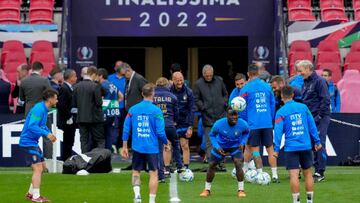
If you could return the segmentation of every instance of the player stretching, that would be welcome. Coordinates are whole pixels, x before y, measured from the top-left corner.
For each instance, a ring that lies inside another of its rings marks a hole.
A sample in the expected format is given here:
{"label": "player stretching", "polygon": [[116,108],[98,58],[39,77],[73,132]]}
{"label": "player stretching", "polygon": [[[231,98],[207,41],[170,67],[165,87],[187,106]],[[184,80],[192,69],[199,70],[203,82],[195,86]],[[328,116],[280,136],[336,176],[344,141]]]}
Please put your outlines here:
{"label": "player stretching", "polygon": [[275,140],[274,144],[275,148],[274,156],[278,157],[282,135],[285,133],[285,143],[284,148],[286,159],[286,167],[289,172],[290,180],[290,186],[293,198],[293,203],[300,203],[299,182],[298,176],[299,174],[299,164],[303,170],[303,174],[305,178],[305,187],[307,194],[307,203],[313,203],[313,186],[314,182],[311,168],[313,159],[312,156],[312,148],[310,134],[314,141],[316,152],[322,148],[314,120],[307,106],[303,104],[293,101],[294,92],[293,88],[289,86],[285,86],[282,90],[281,95],[282,99],[285,104],[282,108],[280,108],[276,115],[275,128]]}
{"label": "player stretching", "polygon": [[131,133],[132,138],[132,147],[133,151],[132,164],[133,169],[132,174],[132,182],[134,194],[135,195],[134,202],[137,203],[141,202],[140,189],[140,174],[141,170],[145,170],[144,166],[148,166],[150,178],[149,181],[149,188],[150,194],[149,203],[155,203],[155,201],[158,185],[158,178],[157,171],[158,167],[159,139],[164,143],[167,151],[169,147],[165,132],[165,127],[163,114],[159,107],[153,104],[152,103],[154,96],[154,90],[155,86],[152,84],[146,84],[142,89],[142,93],[144,100],[130,108],[125,120],[123,132],[123,143],[122,156],[127,159],[129,156],[127,142]]}
{"label": "player stretching", "polygon": [[56,142],[56,137],[51,133],[46,125],[48,113],[49,109],[55,107],[58,101],[57,98],[57,91],[50,89],[48,89],[43,92],[43,101],[36,104],[30,111],[27,116],[20,138],[19,144],[22,149],[25,153],[26,163],[27,165],[31,165],[33,172],[32,181],[28,192],[25,197],[33,202],[47,202],[51,201],[44,197],[40,196],[40,191],[41,179],[42,173],[45,168],[44,158],[41,150],[38,145],[38,141],[40,137],[45,137],[49,138],[52,142]]}
{"label": "player stretching", "polygon": [[244,189],[244,173],[242,169],[243,161],[243,150],[247,140],[249,132],[249,127],[247,123],[243,120],[238,118],[238,113],[230,108],[227,111],[227,118],[223,118],[216,121],[209,134],[210,138],[213,148],[211,154],[206,180],[205,187],[204,191],[199,196],[205,197],[210,196],[211,184],[215,176],[215,171],[218,164],[222,162],[226,155],[231,155],[234,164],[236,169],[236,175],[238,182],[238,190],[237,197],[245,197],[246,195]]}

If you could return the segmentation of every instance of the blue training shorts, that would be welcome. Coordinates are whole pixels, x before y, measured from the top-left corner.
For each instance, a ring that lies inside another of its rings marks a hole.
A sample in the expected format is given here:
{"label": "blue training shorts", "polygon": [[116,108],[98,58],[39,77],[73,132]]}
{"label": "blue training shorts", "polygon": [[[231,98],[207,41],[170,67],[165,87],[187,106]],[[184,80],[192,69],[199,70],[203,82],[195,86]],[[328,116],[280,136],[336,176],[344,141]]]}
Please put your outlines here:
{"label": "blue training shorts", "polygon": [[133,170],[140,171],[145,170],[147,165],[148,170],[152,171],[156,171],[158,168],[158,155],[157,153],[153,154],[141,153],[134,151],[133,150],[132,165]]}
{"label": "blue training shorts", "polygon": [[302,169],[307,169],[313,166],[313,154],[312,150],[304,150],[306,151],[301,151],[285,152],[286,164],[286,169],[288,170],[295,169],[299,169],[299,165],[300,165]]}
{"label": "blue training shorts", "polygon": [[39,163],[44,162],[44,157],[42,152],[39,146],[35,147],[31,146],[32,147],[21,147],[25,154],[25,159],[27,167],[28,166],[32,166],[30,165],[35,164]]}
{"label": "blue training shorts", "polygon": [[273,145],[273,129],[271,128],[265,128],[261,129],[258,129],[250,130],[249,137],[247,143],[249,145],[253,147],[262,146],[269,147]]}
{"label": "blue training shorts", "polygon": [[[243,152],[238,148],[224,148],[225,153],[231,155],[232,159],[236,158],[238,159],[242,159],[243,157]],[[210,161],[217,163],[219,163],[223,161],[225,157],[225,156],[218,153],[217,150],[213,149],[212,148],[211,154]]]}

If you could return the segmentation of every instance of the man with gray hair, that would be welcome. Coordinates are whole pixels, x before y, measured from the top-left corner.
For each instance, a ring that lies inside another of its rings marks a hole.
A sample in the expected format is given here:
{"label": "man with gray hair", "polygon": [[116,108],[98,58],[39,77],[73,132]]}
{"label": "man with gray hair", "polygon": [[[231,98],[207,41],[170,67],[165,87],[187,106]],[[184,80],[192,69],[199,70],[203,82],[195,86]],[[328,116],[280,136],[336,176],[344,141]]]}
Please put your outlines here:
{"label": "man with gray hair", "polygon": [[227,105],[228,97],[228,93],[222,78],[219,76],[214,76],[214,68],[208,64],[203,67],[202,72],[203,77],[199,78],[195,83],[194,90],[194,97],[196,106],[202,117],[203,124],[206,143],[206,156],[207,160],[209,160],[212,148],[212,145],[209,137],[209,133],[215,121],[225,116]]}
{"label": "man with gray hair", "polygon": [[327,85],[326,80],[316,74],[314,70],[313,64],[308,60],[301,60],[296,62],[295,66],[296,66],[298,72],[303,76],[304,80],[304,84],[302,90],[302,95],[303,103],[307,105],[314,118],[318,130],[321,143],[322,149],[316,152],[314,158],[314,168],[315,166],[314,180],[317,182],[323,181],[325,179],[324,172],[325,174],[326,163],[327,157],[325,144],[328,127],[330,120],[330,98]]}

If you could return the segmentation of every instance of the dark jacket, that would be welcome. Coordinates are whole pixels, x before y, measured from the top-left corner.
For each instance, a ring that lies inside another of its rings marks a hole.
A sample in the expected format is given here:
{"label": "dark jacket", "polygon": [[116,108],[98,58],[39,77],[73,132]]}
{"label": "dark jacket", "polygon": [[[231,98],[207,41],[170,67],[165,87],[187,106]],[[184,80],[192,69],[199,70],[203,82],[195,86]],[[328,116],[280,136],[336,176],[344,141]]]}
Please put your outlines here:
{"label": "dark jacket", "polygon": [[102,108],[101,85],[85,78],[84,80],[75,85],[73,95],[73,103],[74,107],[78,109],[77,116],[77,120],[76,118],[77,123],[96,123],[103,122],[104,118]]}
{"label": "dark jacket", "polygon": [[27,114],[32,107],[37,103],[41,101],[42,101],[43,91],[46,89],[50,89],[51,87],[48,79],[37,74],[34,73],[29,76],[25,78],[21,81],[19,92],[19,99],[25,102],[25,115],[28,115]]}
{"label": "dark jacket", "polygon": [[127,80],[125,87],[125,107],[128,112],[129,108],[143,100],[142,93],[142,89],[144,85],[148,83],[148,82],[144,77],[139,74],[135,72],[134,76],[133,77],[129,83]]}
{"label": "dark jacket", "polygon": [[72,104],[72,100],[73,90],[65,83],[63,83],[60,88],[59,90],[59,94],[57,107],[58,111],[58,126],[61,128],[66,125],[66,121],[70,119],[72,115],[71,112]]}
{"label": "dark jacket", "polygon": [[178,104],[177,97],[172,93],[170,91],[167,87],[156,87],[155,90],[155,94],[153,103],[159,107],[162,111],[164,116],[165,122],[165,127],[174,127],[176,122],[177,122],[179,110],[178,108]]}
{"label": "dark jacket", "polygon": [[10,83],[7,82],[1,79],[0,80],[0,113],[10,113],[9,106],[9,98],[11,86]]}
{"label": "dark jacket", "polygon": [[170,90],[177,98],[178,103],[179,115],[177,122],[177,128],[187,128],[194,125],[194,113],[195,109],[194,98],[192,90],[189,88],[184,84],[182,88],[178,91],[177,89],[176,91],[175,85],[171,86]]}
{"label": "dark jacket", "polygon": [[325,116],[331,115],[330,114],[330,98],[327,85],[326,80],[321,77],[318,76],[314,70],[313,73],[306,79],[304,79],[304,85],[302,91],[302,99],[304,104],[306,104],[313,116],[315,120],[316,121]]}
{"label": "dark jacket", "polygon": [[227,107],[228,94],[224,83],[222,78],[218,76],[214,76],[212,81],[208,82],[202,77],[195,82],[194,90],[194,94],[195,102],[197,108],[201,113],[203,120],[203,125],[209,127],[213,125],[215,121],[225,116],[225,112]]}

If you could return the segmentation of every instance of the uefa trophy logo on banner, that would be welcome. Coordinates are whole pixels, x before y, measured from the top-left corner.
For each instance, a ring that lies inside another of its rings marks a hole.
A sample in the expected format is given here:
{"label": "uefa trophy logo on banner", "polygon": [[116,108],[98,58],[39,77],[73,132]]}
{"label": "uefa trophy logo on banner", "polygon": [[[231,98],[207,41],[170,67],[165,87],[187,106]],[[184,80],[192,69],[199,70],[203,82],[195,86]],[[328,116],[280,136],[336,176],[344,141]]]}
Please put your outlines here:
{"label": "uefa trophy logo on banner", "polygon": [[257,60],[263,60],[268,58],[269,54],[269,49],[265,46],[256,46],[254,49],[254,58]]}
{"label": "uefa trophy logo on banner", "polygon": [[93,54],[93,50],[89,47],[83,46],[84,47],[79,47],[77,50],[77,56],[79,60],[88,60],[92,58]]}

